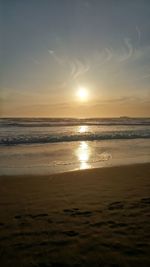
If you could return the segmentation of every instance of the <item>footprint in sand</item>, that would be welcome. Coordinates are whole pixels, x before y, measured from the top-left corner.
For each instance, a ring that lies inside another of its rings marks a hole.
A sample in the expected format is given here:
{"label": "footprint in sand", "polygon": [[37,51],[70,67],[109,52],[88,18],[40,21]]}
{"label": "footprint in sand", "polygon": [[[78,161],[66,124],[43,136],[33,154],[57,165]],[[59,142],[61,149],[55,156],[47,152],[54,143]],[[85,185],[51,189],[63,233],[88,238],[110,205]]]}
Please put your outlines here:
{"label": "footprint in sand", "polygon": [[142,198],[141,201],[142,203],[146,204],[150,204],[150,198]]}
{"label": "footprint in sand", "polygon": [[15,219],[20,219],[27,218],[28,217],[33,219],[45,217],[48,217],[48,214],[46,213],[42,213],[40,214],[33,214],[35,215],[31,214],[27,214],[21,215],[19,214],[14,216]]}
{"label": "footprint in sand", "polygon": [[73,208],[75,209],[65,209],[63,210],[65,214],[66,212],[67,215],[74,216],[83,216],[87,217],[92,216],[92,212],[90,211],[85,211],[87,210],[83,211],[82,211],[77,208]]}
{"label": "footprint in sand", "polygon": [[124,203],[120,201],[115,201],[117,202],[113,202],[108,205],[108,208],[109,210],[122,209],[124,208]]}
{"label": "footprint in sand", "polygon": [[64,231],[63,233],[68,236],[71,237],[73,237],[79,235],[79,233],[72,230],[68,231]]}

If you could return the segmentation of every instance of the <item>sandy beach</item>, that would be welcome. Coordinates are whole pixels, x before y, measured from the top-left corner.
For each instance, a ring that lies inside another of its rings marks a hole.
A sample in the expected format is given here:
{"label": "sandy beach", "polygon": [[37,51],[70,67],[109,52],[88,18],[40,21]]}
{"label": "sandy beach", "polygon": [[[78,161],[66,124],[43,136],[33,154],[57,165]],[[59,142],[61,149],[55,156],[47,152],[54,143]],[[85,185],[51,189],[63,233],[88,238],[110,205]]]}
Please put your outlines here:
{"label": "sandy beach", "polygon": [[30,266],[37,267],[88,266],[135,267],[141,266],[146,267],[150,266],[150,172],[150,164],[135,165],[87,170],[71,172],[46,176],[10,176],[0,177],[0,189],[1,187],[0,202],[1,209],[0,218],[0,267],[14,266],[25,267]]}

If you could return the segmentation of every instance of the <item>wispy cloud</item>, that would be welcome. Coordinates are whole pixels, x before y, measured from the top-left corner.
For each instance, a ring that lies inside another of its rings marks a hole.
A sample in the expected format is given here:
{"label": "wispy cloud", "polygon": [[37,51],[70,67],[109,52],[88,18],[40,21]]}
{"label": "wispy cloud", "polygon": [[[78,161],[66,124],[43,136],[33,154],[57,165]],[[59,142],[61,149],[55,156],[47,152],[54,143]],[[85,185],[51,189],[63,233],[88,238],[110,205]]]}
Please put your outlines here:
{"label": "wispy cloud", "polygon": [[141,31],[138,26],[136,26],[137,38],[137,45],[139,45],[141,40]]}
{"label": "wispy cloud", "polygon": [[129,38],[124,38],[124,46],[126,50],[126,51],[123,56],[120,57],[119,61],[122,62],[127,60],[132,57],[134,50],[134,48],[131,42],[131,39]]}
{"label": "wispy cloud", "polygon": [[95,51],[94,53],[93,51],[92,65],[98,65],[100,67],[104,65],[106,63],[110,61],[113,57],[113,49],[108,47],[103,48],[105,49]]}
{"label": "wispy cloud", "polygon": [[113,56],[112,49],[106,47],[105,50],[106,57],[105,58],[105,62],[106,62],[110,61]]}
{"label": "wispy cloud", "polygon": [[84,62],[78,59],[75,59],[74,61],[70,63],[71,69],[71,77],[74,79],[76,79],[80,76],[84,74],[89,71],[90,67],[90,64],[88,62],[84,63],[82,63]]}
{"label": "wispy cloud", "polygon": [[[77,56],[75,57],[69,56],[62,53],[59,53],[53,49],[49,49],[48,51],[50,55],[55,61],[59,66],[61,68],[65,69],[68,77],[67,78],[68,82],[72,80],[76,80],[78,81],[81,77],[89,72],[93,73],[93,70],[96,71],[102,70],[104,74],[109,71],[111,71],[111,75],[120,75],[121,72],[125,70],[126,67],[130,67],[127,70],[127,74],[129,69],[131,70],[132,77],[135,81],[135,79],[142,79],[149,79],[150,75],[149,70],[149,66],[147,63],[147,68],[142,69],[143,67],[143,63],[148,60],[150,53],[150,46],[140,46],[141,38],[141,29],[136,25],[134,34],[135,32],[134,38],[130,38],[127,36],[123,38],[121,45],[117,47],[109,46],[102,47],[96,51],[92,50],[91,54],[87,56],[83,55],[82,58]],[[138,68],[135,68],[137,64]],[[61,81],[62,84],[65,81]]]}
{"label": "wispy cloud", "polygon": [[31,61],[32,59],[32,62],[36,65],[40,65],[40,61],[34,58],[30,58]]}
{"label": "wispy cloud", "polygon": [[58,55],[54,50],[50,50],[50,48],[48,51],[49,53],[56,62],[60,65],[64,65],[65,63],[65,59],[60,56],[58,56]]}
{"label": "wispy cloud", "polygon": [[58,55],[54,50],[50,50],[50,48],[48,51],[49,53],[58,64],[59,66],[63,66],[64,67],[69,68],[71,78],[74,79],[76,79],[80,76],[84,74],[89,71],[90,67],[90,66],[89,62],[84,61],[78,58],[72,59],[74,60],[67,58],[68,57]]}

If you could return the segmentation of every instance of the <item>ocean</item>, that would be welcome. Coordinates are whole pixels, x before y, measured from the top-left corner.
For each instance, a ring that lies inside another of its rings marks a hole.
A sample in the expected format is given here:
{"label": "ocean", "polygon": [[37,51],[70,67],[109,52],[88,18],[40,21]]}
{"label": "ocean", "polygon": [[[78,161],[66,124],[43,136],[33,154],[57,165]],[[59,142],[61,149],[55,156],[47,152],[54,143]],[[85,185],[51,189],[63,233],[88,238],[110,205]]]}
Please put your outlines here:
{"label": "ocean", "polygon": [[81,169],[122,165],[127,164],[149,162],[150,160],[150,118],[134,118],[123,117],[119,118],[94,118],[90,119],[62,118],[0,118],[0,175],[5,175],[48,174]]}

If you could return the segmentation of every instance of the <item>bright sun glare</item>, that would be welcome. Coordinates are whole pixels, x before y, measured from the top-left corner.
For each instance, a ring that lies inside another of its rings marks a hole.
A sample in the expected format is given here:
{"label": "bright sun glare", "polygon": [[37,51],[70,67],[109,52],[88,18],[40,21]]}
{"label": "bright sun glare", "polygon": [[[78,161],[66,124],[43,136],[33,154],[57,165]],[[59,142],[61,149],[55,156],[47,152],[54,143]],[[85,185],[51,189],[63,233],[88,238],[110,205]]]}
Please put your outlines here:
{"label": "bright sun glare", "polygon": [[86,101],[88,98],[88,92],[87,88],[81,87],[79,87],[77,93],[77,95],[80,101]]}

